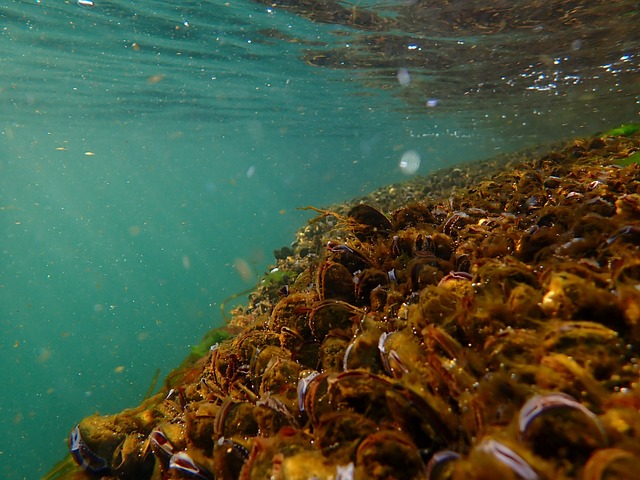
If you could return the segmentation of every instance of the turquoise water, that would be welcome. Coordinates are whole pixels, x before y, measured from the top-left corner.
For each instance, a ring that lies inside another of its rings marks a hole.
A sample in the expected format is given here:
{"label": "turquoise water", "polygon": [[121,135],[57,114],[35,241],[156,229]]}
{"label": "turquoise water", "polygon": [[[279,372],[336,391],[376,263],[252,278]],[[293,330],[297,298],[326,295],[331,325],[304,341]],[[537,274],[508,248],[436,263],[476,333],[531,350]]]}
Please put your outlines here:
{"label": "turquoise water", "polygon": [[[273,250],[292,243],[295,231],[310,215],[295,208],[343,201],[414,174],[399,166],[404,152],[415,151],[421,160],[417,175],[442,167],[601,130],[620,123],[639,122],[637,2],[604,3],[594,21],[562,31],[551,18],[511,32],[485,24],[476,32],[453,17],[475,2],[448,3],[448,11],[434,10],[434,18],[454,18],[448,23],[367,28],[354,20],[339,24],[295,10],[249,1],[154,1],[96,0],[93,8],[68,0],[3,1],[0,7],[0,333],[0,361],[4,369],[0,405],[0,476],[5,479],[38,478],[66,453],[68,432],[80,418],[94,412],[111,413],[140,403],[158,367],[163,376],[178,364],[206,331],[221,324],[220,302],[251,286],[273,261]],[[367,9],[386,18],[428,7],[427,2],[315,2],[329,10],[343,8],[360,18]],[[372,48],[391,35],[404,36],[398,47]]]}

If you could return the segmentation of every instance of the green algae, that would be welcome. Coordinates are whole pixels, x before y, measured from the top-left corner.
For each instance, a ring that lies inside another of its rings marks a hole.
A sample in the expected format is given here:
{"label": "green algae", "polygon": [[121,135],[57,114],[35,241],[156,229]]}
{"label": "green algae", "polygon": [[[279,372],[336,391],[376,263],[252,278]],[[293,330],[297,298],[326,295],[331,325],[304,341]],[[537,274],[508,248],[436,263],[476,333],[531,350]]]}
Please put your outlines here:
{"label": "green algae", "polygon": [[608,130],[598,136],[602,138],[606,137],[629,136],[634,134],[640,131],[640,124],[623,124],[618,127]]}
{"label": "green algae", "polygon": [[222,328],[215,328],[206,333],[199,344],[191,348],[190,355],[196,358],[200,358],[206,355],[209,351],[211,347],[225,340],[231,336],[231,332]]}
{"label": "green algae", "polygon": [[628,157],[619,160],[615,162],[617,165],[622,166],[628,166],[634,164],[639,164],[640,162],[640,152],[636,152]]}

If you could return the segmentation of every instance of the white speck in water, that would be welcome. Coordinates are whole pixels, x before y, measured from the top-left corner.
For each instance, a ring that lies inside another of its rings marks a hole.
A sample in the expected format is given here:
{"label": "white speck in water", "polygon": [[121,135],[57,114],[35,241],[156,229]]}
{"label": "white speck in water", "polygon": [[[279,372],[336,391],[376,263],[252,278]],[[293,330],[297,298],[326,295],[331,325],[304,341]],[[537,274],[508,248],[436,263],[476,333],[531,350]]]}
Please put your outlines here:
{"label": "white speck in water", "polygon": [[420,166],[421,161],[420,156],[418,152],[414,150],[408,150],[403,154],[399,163],[399,166],[402,172],[407,175],[412,175],[416,173]]}
{"label": "white speck in water", "polygon": [[399,82],[402,87],[406,86],[410,84],[411,82],[411,76],[407,69],[403,68],[402,68],[398,70],[397,75],[398,82]]}

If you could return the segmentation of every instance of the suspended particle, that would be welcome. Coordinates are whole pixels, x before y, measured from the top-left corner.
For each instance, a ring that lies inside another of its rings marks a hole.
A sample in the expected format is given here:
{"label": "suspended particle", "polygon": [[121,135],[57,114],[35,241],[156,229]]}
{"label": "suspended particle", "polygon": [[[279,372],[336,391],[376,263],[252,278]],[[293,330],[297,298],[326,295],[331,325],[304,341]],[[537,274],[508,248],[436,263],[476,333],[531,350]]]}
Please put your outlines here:
{"label": "suspended particle", "polygon": [[412,175],[416,173],[420,166],[421,161],[420,156],[418,152],[414,150],[409,150],[404,152],[401,158],[399,163],[399,167],[402,172],[407,175]]}
{"label": "suspended particle", "polygon": [[399,82],[401,86],[408,86],[411,82],[411,76],[407,69],[403,68],[402,68],[398,70],[397,75],[398,82]]}

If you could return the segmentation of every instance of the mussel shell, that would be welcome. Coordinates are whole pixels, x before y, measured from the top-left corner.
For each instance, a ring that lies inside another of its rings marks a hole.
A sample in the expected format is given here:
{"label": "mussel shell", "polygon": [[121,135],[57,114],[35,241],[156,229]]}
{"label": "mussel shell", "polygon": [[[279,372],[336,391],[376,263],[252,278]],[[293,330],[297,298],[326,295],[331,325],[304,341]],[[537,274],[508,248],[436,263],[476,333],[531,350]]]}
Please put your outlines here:
{"label": "mussel shell", "polygon": [[318,368],[327,372],[337,372],[342,371],[345,352],[349,344],[349,338],[342,335],[334,334],[329,333],[325,338],[320,347],[319,356],[319,364]]}
{"label": "mussel shell", "polygon": [[176,450],[161,429],[154,429],[149,435],[149,440],[152,451],[158,461],[163,472],[168,472],[169,462]]}
{"label": "mussel shell", "polygon": [[409,318],[409,324],[418,331],[422,331],[427,326],[433,324],[441,324],[453,317],[460,299],[455,292],[443,286],[431,285],[421,291],[419,298],[420,315],[411,315]]}
{"label": "mussel shell", "polygon": [[608,448],[597,450],[589,459],[584,468],[582,476],[582,480],[635,480],[638,476],[638,465],[640,465],[640,458],[628,451],[617,448]]}
{"label": "mussel shell", "polygon": [[381,270],[372,268],[363,271],[358,277],[358,282],[355,287],[356,298],[359,305],[372,304],[371,294],[374,290],[388,286],[389,282],[389,275]]}
{"label": "mussel shell", "polygon": [[169,463],[169,473],[171,479],[174,474],[179,478],[194,480],[214,480],[216,477],[201,463],[193,459],[191,454],[184,451],[179,451],[172,456]]}
{"label": "mussel shell", "polygon": [[592,452],[607,445],[608,439],[598,417],[570,396],[562,393],[552,393],[545,395],[537,395],[528,400],[522,408],[519,417],[519,428],[522,441],[530,447],[534,453],[544,458],[565,458],[576,464],[583,464]]}
{"label": "mussel shell", "polygon": [[388,293],[389,289],[380,285],[371,290],[369,294],[369,301],[370,311],[375,312],[381,312],[385,307],[387,303],[388,297]]}
{"label": "mussel shell", "polygon": [[280,341],[279,330],[283,324],[279,324],[275,327],[279,331],[272,331],[261,328],[249,330],[239,335],[233,341],[233,349],[238,355],[240,360],[244,363],[249,363],[255,355],[256,351],[260,351],[269,346],[280,346]]}
{"label": "mussel shell", "polygon": [[321,342],[312,339],[299,343],[292,348],[292,359],[304,368],[317,369],[321,360],[320,357]]}
{"label": "mussel shell", "polygon": [[403,429],[420,448],[442,448],[447,444],[451,444],[458,436],[459,418],[451,410],[450,406],[442,399],[430,393],[424,388],[420,392],[416,389],[402,384],[389,382],[390,386],[386,393],[386,406],[388,413],[394,424]]}
{"label": "mussel shell", "polygon": [[410,274],[410,288],[412,292],[417,292],[423,289],[429,285],[437,285],[444,276],[451,268],[441,268],[439,264],[443,262],[435,257],[427,258],[419,257],[411,261],[407,268]]}
{"label": "mussel shell", "polygon": [[365,369],[373,373],[378,373],[383,371],[383,364],[378,352],[378,345],[380,332],[374,329],[370,329],[363,332],[350,342],[345,351],[343,362],[343,370]]}
{"label": "mussel shell", "polygon": [[[273,332],[279,334],[283,327],[291,328],[298,332],[305,338],[309,335],[306,314],[317,300],[317,295],[304,292],[292,293],[280,300],[273,309],[268,323],[269,329]],[[258,347],[262,346],[258,337],[258,343],[253,345]]]}
{"label": "mussel shell", "polygon": [[351,411],[359,413],[375,421],[384,421],[390,419],[390,413],[387,407],[387,390],[391,388],[391,382],[387,379],[369,372],[359,370],[343,372],[328,381],[329,385],[328,394],[330,403],[335,411]]}
{"label": "mussel shell", "polygon": [[312,423],[317,423],[320,417],[326,413],[332,411],[329,401],[328,389],[329,387],[329,378],[335,378],[336,374],[320,373],[308,381],[300,395],[304,409]]}
{"label": "mussel shell", "polygon": [[274,436],[284,428],[292,425],[292,417],[291,413],[278,410],[273,408],[274,404],[269,405],[264,404],[255,406],[254,414],[259,430],[260,436]]}
{"label": "mussel shell", "polygon": [[615,265],[614,281],[616,285],[628,284],[634,286],[640,284],[640,260],[634,258],[632,259],[620,259]]}
{"label": "mussel shell", "polygon": [[275,359],[268,366],[263,375],[259,391],[261,397],[274,393],[288,397],[295,400],[297,397],[297,385],[298,379],[302,366],[298,363],[292,360]]}
{"label": "mussel shell", "polygon": [[363,239],[371,238],[377,235],[386,234],[394,228],[386,216],[376,209],[368,205],[360,204],[351,208],[347,215],[352,224],[352,229],[358,238]]}
{"label": "mussel shell", "polygon": [[640,216],[640,194],[636,193],[631,193],[622,195],[615,201],[616,213],[622,216],[627,216],[634,219],[638,219]]}
{"label": "mussel shell", "polygon": [[[513,478],[514,473],[518,479],[527,480],[538,480],[539,476],[529,463],[517,452],[511,446],[490,438],[481,441],[473,450],[471,454],[472,466],[473,469],[473,462],[488,468],[494,472],[493,478]],[[511,470],[511,475],[507,476],[502,473],[506,469]],[[487,461],[494,462],[494,466],[487,465]],[[481,460],[484,455],[485,461]],[[483,478],[482,476],[477,478]]]}
{"label": "mussel shell", "polygon": [[617,330],[623,330],[624,319],[617,297],[607,288],[601,288],[595,283],[593,278],[585,278],[581,275],[564,271],[559,272],[552,272],[546,285],[547,291],[542,299],[541,306],[543,311],[550,316],[557,316],[568,319],[589,320],[600,322]]}
{"label": "mussel shell", "polygon": [[353,274],[343,264],[327,261],[320,266],[318,273],[318,279],[317,286],[319,295],[322,300],[331,299],[344,301],[348,303],[355,303],[355,286]]}
{"label": "mussel shell", "polygon": [[130,419],[125,417],[92,415],[82,420],[72,431],[70,435],[70,451],[75,461],[87,472],[98,474],[108,474],[114,472],[114,460],[117,465],[123,462],[122,455],[118,452],[122,450],[123,443],[127,438],[127,432],[130,431],[129,435],[136,435],[133,424],[126,424]]}
{"label": "mussel shell", "polygon": [[426,480],[448,480],[452,478],[454,462],[461,457],[459,454],[450,450],[441,450],[434,454],[426,465]]}
{"label": "mussel shell", "polygon": [[426,363],[426,350],[419,338],[408,329],[381,334],[378,343],[379,354],[386,373],[393,378],[399,378],[408,373],[418,368],[423,368]]}
{"label": "mussel shell", "polygon": [[109,475],[111,472],[111,467],[106,459],[92,451],[92,450],[85,442],[78,424],[70,433],[69,444],[70,442],[70,452],[75,462],[88,473],[99,475]]}
{"label": "mussel shell", "polygon": [[377,423],[357,413],[347,411],[345,412],[331,412],[322,416],[314,428],[314,435],[316,444],[322,451],[324,455],[340,463],[348,462],[353,456],[359,444],[364,438],[378,430]]}
{"label": "mussel shell", "polygon": [[532,267],[511,257],[507,257],[503,259],[491,259],[482,264],[475,273],[475,283],[483,288],[489,289],[492,294],[499,293],[507,299],[512,289],[518,285],[523,283],[538,289],[540,288],[538,279]]}
{"label": "mussel shell", "polygon": [[309,371],[301,373],[297,386],[298,403],[298,407],[301,412],[305,410],[304,400],[309,385],[316,376],[321,374],[317,371]]}
{"label": "mussel shell", "polygon": [[234,439],[222,439],[214,446],[213,456],[215,471],[215,479],[230,480],[234,480],[240,477],[240,473],[249,458],[249,452],[246,446]]}
{"label": "mussel shell", "polygon": [[515,247],[515,252],[518,258],[527,262],[538,262],[555,251],[557,240],[564,234],[565,230],[562,226],[553,224],[550,226],[542,225],[538,228],[533,229],[530,233],[526,233],[520,237]]}
{"label": "mussel shell", "polygon": [[347,303],[337,300],[326,300],[314,306],[309,317],[309,325],[314,337],[321,342],[331,330],[338,329],[351,332],[354,321],[353,318],[356,314],[354,307]]}
{"label": "mussel shell", "polygon": [[273,363],[275,359],[286,360],[290,360],[291,353],[287,350],[279,346],[268,345],[256,351],[253,359],[251,368],[254,386],[259,389],[261,386],[263,376],[267,370]]}
{"label": "mussel shell", "polygon": [[331,241],[328,246],[328,250],[326,260],[333,263],[338,263],[346,267],[353,275],[355,272],[364,270],[372,266],[372,261],[366,255],[355,249],[345,244],[335,244]]}
{"label": "mussel shell", "polygon": [[375,479],[401,478],[405,479],[420,478],[426,478],[426,469],[418,449],[410,438],[401,432],[394,430],[381,430],[366,437],[359,445],[356,454],[356,467],[362,468],[366,473],[366,478]]}
{"label": "mussel shell", "polygon": [[396,230],[405,229],[412,226],[420,226],[426,224],[431,224],[435,222],[435,219],[429,208],[425,205],[417,203],[409,204],[393,212],[391,216],[392,218],[393,225]]}
{"label": "mussel shell", "polygon": [[255,406],[251,403],[247,402],[234,402],[228,397],[218,410],[214,424],[215,435],[219,437],[242,436],[254,436],[258,434],[259,430],[257,422],[254,415]]}
{"label": "mussel shell", "polygon": [[114,453],[112,461],[112,470],[115,476],[120,480],[142,480],[149,479],[152,475],[155,464],[155,456],[149,451],[145,442],[146,436],[139,434],[130,434],[126,438],[118,447]]}
{"label": "mussel shell", "polygon": [[425,237],[424,247],[426,251],[433,252],[437,258],[449,262],[455,249],[455,243],[449,235],[442,233],[435,233],[432,235]]}
{"label": "mussel shell", "polygon": [[398,231],[396,235],[394,235],[390,244],[390,252],[393,257],[400,257],[409,258],[413,256],[417,250],[421,250],[424,245],[424,237],[423,233],[412,228],[411,229]]}
{"label": "mussel shell", "polygon": [[545,349],[557,351],[561,350],[563,354],[570,357],[590,371],[597,380],[609,379],[619,365],[620,358],[625,355],[625,347],[621,343],[617,332],[604,326],[600,323],[585,321],[568,321],[564,320],[559,322],[549,321],[542,330]]}

